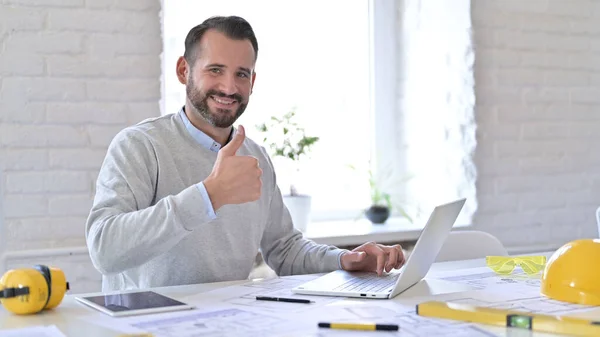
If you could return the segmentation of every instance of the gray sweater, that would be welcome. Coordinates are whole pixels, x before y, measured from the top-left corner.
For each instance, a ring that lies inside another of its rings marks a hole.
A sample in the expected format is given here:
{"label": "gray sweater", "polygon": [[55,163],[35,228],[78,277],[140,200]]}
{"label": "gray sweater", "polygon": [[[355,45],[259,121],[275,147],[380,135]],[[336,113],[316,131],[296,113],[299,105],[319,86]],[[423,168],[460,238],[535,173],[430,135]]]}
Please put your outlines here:
{"label": "gray sweater", "polygon": [[85,235],[93,264],[103,275],[103,291],[166,286],[246,279],[249,275],[259,248],[267,264],[279,275],[287,275],[326,272],[338,269],[340,256],[344,251],[331,246],[317,244],[302,237],[301,233],[293,228],[290,216],[283,203],[271,161],[263,148],[247,138],[237,154],[257,157],[263,170],[261,198],[257,201],[238,205],[225,205],[214,213],[207,206],[198,184],[211,173],[217,153],[199,144],[185,128],[185,113],[181,112],[147,120],[118,133],[110,145],[98,177],[94,202],[87,221]]}

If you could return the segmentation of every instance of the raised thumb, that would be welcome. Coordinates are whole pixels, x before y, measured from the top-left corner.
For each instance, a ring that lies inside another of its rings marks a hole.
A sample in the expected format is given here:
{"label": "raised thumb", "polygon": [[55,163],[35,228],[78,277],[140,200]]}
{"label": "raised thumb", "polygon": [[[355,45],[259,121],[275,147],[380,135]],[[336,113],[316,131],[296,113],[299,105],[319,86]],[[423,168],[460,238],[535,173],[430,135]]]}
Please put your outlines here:
{"label": "raised thumb", "polygon": [[240,125],[237,130],[230,142],[219,151],[221,155],[230,156],[234,156],[237,154],[236,153],[243,143],[245,139],[245,131],[244,127]]}

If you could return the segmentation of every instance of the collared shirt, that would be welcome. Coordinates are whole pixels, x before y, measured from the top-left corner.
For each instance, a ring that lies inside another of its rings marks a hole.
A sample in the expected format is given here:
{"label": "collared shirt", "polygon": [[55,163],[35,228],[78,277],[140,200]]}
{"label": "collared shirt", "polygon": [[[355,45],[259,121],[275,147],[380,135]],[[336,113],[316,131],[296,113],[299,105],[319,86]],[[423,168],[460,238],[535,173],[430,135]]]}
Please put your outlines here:
{"label": "collared shirt", "polygon": [[[209,136],[194,126],[192,124],[186,114],[183,107],[178,113],[182,119],[185,126],[192,138],[201,145],[207,149],[214,152],[218,152],[221,148],[221,144],[215,141]],[[204,185],[202,181],[196,184],[196,186],[202,195],[206,208],[207,216],[211,219],[216,219],[216,214],[212,205],[212,202]]]}

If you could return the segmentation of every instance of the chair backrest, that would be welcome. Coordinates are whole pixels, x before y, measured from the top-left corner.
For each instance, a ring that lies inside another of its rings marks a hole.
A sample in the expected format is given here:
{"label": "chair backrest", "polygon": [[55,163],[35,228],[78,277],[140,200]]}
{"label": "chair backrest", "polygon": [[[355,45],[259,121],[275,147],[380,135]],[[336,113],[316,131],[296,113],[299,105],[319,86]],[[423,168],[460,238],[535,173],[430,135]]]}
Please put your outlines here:
{"label": "chair backrest", "polygon": [[449,235],[436,259],[436,262],[452,261],[482,258],[492,255],[499,256],[507,256],[508,252],[501,242],[495,236],[482,231],[467,230],[463,231],[452,231]]}

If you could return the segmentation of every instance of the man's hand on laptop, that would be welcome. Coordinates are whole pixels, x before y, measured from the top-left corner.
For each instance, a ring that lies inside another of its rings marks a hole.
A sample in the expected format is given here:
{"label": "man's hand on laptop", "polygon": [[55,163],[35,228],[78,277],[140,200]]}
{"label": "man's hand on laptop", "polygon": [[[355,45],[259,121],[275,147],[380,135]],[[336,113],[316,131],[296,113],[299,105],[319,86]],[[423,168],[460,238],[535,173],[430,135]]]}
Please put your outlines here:
{"label": "man's hand on laptop", "polygon": [[368,242],[342,255],[341,260],[342,269],[348,271],[359,271],[376,272],[380,277],[384,272],[389,272],[393,269],[398,269],[405,263],[405,259],[402,248],[400,245],[389,246]]}

